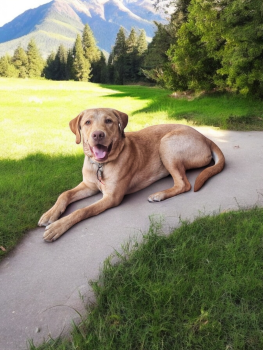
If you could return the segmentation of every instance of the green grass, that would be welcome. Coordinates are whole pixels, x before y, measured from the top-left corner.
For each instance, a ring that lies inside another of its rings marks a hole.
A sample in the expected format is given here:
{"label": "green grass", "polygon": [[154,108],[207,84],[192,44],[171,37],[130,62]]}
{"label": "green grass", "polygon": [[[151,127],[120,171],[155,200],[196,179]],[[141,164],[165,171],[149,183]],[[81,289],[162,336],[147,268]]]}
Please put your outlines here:
{"label": "green grass", "polygon": [[40,215],[50,207],[61,192],[77,185],[81,180],[81,170],[83,159],[82,147],[75,144],[75,138],[68,126],[69,121],[81,111],[87,108],[98,107],[111,107],[128,113],[129,117],[128,131],[138,130],[144,127],[155,124],[176,122],[238,129],[263,130],[263,101],[246,99],[233,95],[208,95],[191,100],[170,98],[171,91],[155,88],[139,86],[111,86],[77,82],[56,82],[40,80],[6,79],[0,78],[0,104],[1,108],[0,125],[0,137],[1,141],[0,156],[0,244],[5,250],[0,249],[0,258],[13,248],[26,231],[36,226]]}
{"label": "green grass", "polygon": [[[141,244],[128,245],[121,254],[116,252],[119,262],[115,265],[109,257],[98,281],[92,284],[97,300],[80,327],[75,327],[71,341],[57,339],[42,345],[38,349],[119,349],[145,350],[174,349],[263,349],[263,323],[262,306],[263,269],[262,210],[255,209],[247,212],[226,213],[218,216],[199,219],[191,224],[184,223],[167,238],[158,233],[158,227],[153,225]],[[49,208],[61,192],[78,184],[81,180],[81,169],[83,160],[82,147],[75,144],[75,138],[69,129],[68,122],[84,109],[95,107],[112,107],[128,113],[130,118],[127,130],[132,131],[154,124],[176,122],[219,127],[223,129],[254,130],[263,130],[263,102],[231,95],[205,95],[191,100],[170,98],[171,91],[139,86],[102,86],[88,83],[36,81],[30,80],[0,79],[0,103],[1,107],[0,128],[1,147],[0,152],[0,242],[0,258],[13,248],[28,230],[35,227],[41,214]]]}
{"label": "green grass", "polygon": [[107,259],[99,279],[91,284],[96,296],[96,304],[88,307],[88,315],[79,327],[75,327],[70,340],[51,340],[36,349],[31,343],[31,350],[55,349],[60,350],[74,349],[89,350],[196,350],[200,349],[219,350],[259,350],[263,348],[263,300],[262,296],[263,280],[263,210],[256,208],[250,211],[230,212],[214,217],[199,218],[191,224],[183,222],[180,228],[175,230],[168,236],[162,235],[160,225],[154,223],[140,244],[128,244],[122,251]]}

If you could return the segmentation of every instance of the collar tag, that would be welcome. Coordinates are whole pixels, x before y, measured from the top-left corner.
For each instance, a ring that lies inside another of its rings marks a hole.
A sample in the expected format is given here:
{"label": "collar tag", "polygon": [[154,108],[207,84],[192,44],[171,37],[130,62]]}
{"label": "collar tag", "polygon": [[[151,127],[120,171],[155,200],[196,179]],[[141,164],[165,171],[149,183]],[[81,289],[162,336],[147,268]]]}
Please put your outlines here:
{"label": "collar tag", "polygon": [[98,165],[98,168],[96,173],[98,181],[102,184],[105,185],[102,181],[103,171],[103,165],[102,163],[98,163],[93,161],[89,158],[90,163],[93,164]]}

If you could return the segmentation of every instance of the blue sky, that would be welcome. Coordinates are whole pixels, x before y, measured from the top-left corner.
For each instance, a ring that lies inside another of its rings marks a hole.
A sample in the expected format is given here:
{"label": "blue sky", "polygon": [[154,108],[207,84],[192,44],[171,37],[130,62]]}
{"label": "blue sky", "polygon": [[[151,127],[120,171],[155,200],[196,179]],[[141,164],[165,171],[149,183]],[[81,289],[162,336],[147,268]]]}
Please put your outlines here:
{"label": "blue sky", "polygon": [[31,8],[35,8],[43,4],[50,2],[52,0],[8,0],[4,1],[2,0],[2,3],[0,7],[0,27],[4,25],[5,23],[9,22],[16,17],[27,10]]}

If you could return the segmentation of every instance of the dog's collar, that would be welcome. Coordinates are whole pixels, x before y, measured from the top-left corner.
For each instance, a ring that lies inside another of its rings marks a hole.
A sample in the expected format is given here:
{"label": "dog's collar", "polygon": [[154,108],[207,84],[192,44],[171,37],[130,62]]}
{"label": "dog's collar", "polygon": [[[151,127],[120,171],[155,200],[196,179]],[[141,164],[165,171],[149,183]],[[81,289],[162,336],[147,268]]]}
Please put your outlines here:
{"label": "dog's collar", "polygon": [[90,158],[88,157],[91,164],[94,164],[98,166],[97,172],[96,173],[98,181],[102,184],[105,185],[102,181],[102,177],[103,167],[105,163],[99,163],[94,161]]}

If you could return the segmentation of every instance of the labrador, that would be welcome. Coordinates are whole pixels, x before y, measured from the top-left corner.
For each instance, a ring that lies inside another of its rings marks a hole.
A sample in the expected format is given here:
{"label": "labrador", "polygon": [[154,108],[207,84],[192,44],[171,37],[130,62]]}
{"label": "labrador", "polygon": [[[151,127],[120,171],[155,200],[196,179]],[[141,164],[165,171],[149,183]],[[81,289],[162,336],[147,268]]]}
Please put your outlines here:
{"label": "labrador", "polygon": [[[123,133],[128,121],[128,115],[115,109],[106,108],[86,109],[69,123],[70,129],[76,136],[76,143],[79,144],[83,139],[83,148],[85,156],[83,168],[83,181],[76,187],[61,194],[52,208],[42,215],[39,221],[38,226],[46,226],[44,236],[45,241],[51,242],[57,239],[71,227],[80,221],[99,214],[107,209],[120,205],[125,195],[138,191],[150,185],[154,182],[170,174],[173,179],[174,184],[171,188],[151,194],[148,198],[148,202],[158,202],[190,190],[191,186],[186,176],[186,170],[207,166],[214,159],[215,164],[204,169],[198,176],[195,182],[194,191],[198,191],[209,178],[223,170],[225,161],[223,153],[215,143],[191,127],[178,124],[167,124],[151,126],[136,132]],[[103,198],[93,204],[78,210],[63,218],[59,218],[69,204],[84,198],[94,195],[100,191],[103,193]]]}

